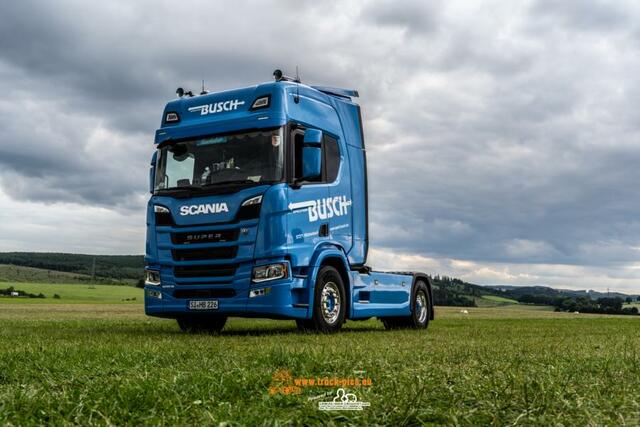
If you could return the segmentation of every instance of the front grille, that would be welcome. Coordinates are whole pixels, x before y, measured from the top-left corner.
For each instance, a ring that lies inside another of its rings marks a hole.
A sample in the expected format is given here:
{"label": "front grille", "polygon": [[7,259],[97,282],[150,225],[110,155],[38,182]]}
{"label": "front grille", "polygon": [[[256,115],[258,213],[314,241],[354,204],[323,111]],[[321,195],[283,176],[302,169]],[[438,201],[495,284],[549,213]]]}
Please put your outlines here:
{"label": "front grille", "polygon": [[174,274],[176,278],[208,277],[213,277],[234,276],[237,266],[235,265],[198,265],[196,266],[174,266]]}
{"label": "front grille", "polygon": [[210,243],[227,242],[237,241],[239,229],[230,229],[232,230],[208,231],[177,233],[173,233],[171,237],[174,244]]}
{"label": "front grille", "polygon": [[173,292],[173,297],[178,299],[191,298],[227,298],[235,296],[236,294],[235,290],[231,289],[198,289],[190,290],[180,289]]}
{"label": "front grille", "polygon": [[235,258],[237,251],[237,246],[230,247],[207,248],[201,249],[186,249],[172,250],[172,255],[174,260],[179,261],[207,260],[212,259],[226,259]]}

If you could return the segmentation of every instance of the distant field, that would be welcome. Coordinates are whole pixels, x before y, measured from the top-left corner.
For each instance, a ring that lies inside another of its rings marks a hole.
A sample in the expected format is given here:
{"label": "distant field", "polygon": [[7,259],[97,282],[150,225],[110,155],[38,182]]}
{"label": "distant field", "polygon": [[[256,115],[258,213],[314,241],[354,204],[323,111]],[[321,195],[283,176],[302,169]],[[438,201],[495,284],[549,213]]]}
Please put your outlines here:
{"label": "distant field", "polygon": [[135,284],[135,280],[129,279],[112,279],[97,277],[93,281],[90,275],[60,271],[13,265],[0,264],[0,287],[4,287],[4,282],[47,283],[45,284],[60,283],[66,284],[73,283],[80,283],[89,284],[93,282],[104,284]]}
{"label": "distant field", "polygon": [[488,300],[503,303],[514,304],[518,304],[518,301],[511,299],[503,297],[491,295],[486,295],[481,298]]}
{"label": "distant field", "polygon": [[137,281],[143,277],[144,255],[101,255],[34,252],[0,252],[0,264],[13,265],[39,269],[60,271],[89,276],[94,272],[96,277],[120,281],[125,280]]}
{"label": "distant field", "polygon": [[[47,298],[0,297],[0,303],[11,304],[42,304],[97,303],[109,304],[125,302],[132,303],[143,303],[143,290],[132,286],[116,285],[60,284],[24,283],[14,283],[0,282],[0,288],[14,287],[17,290],[21,290],[30,293],[37,294],[42,293]],[[53,299],[54,294],[58,294],[61,299]],[[136,301],[131,301],[134,297]]]}
{"label": "distant field", "polygon": [[[384,331],[379,321],[348,322],[343,332],[331,336],[298,333],[292,321],[232,319],[220,336],[181,334],[174,321],[145,317],[141,303],[104,304],[121,289],[140,292],[139,288],[104,287],[101,303],[38,303],[0,302],[0,425],[89,424],[214,425],[228,421],[232,425],[317,425],[321,424],[392,425],[448,424],[455,425],[637,425],[640,421],[640,318],[558,313],[539,307],[513,304],[502,307],[466,309],[468,314],[455,307],[436,307],[436,319],[426,331]],[[318,410],[318,401],[332,401],[337,387],[302,387],[299,394],[270,393],[268,387],[280,384],[276,373],[288,373],[295,378],[371,378],[372,387],[348,386],[347,390],[371,405],[362,411],[328,412]],[[68,290],[83,292],[81,284]]]}
{"label": "distant field", "polygon": [[482,296],[473,298],[475,302],[478,307],[502,307],[517,306],[519,303],[515,300],[499,296],[487,295]]}

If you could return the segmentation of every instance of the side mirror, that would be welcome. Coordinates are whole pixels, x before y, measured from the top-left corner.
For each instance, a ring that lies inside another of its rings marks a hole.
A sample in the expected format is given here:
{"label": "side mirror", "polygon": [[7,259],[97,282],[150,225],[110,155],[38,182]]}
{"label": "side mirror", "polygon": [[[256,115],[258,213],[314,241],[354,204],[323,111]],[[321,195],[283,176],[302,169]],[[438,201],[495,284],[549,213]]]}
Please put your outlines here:
{"label": "side mirror", "polygon": [[321,148],[316,146],[306,146],[306,144],[303,148],[303,162],[302,179],[307,180],[318,178],[321,174]]}
{"label": "side mirror", "polygon": [[318,178],[321,174],[321,144],[323,135],[321,130],[316,129],[309,129],[305,131],[303,143],[302,164],[303,162],[302,179],[307,180]]}
{"label": "side mirror", "polygon": [[304,145],[321,145],[323,134],[321,130],[315,129],[307,129],[304,134],[304,140],[303,138]]}
{"label": "side mirror", "polygon": [[157,159],[157,151],[153,153],[151,160],[149,172],[149,192],[153,194],[155,187],[155,174]]}

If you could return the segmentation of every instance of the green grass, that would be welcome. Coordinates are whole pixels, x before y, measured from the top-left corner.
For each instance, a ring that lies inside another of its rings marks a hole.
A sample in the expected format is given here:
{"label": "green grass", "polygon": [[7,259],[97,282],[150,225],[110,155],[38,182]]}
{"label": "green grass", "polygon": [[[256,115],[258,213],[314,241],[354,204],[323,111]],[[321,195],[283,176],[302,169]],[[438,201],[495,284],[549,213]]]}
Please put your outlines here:
{"label": "green grass", "polygon": [[484,295],[482,298],[487,300],[496,302],[500,303],[517,304],[518,304],[518,301],[512,299],[499,296],[489,295]]}
{"label": "green grass", "polygon": [[[296,333],[293,321],[231,319],[221,336],[181,334],[174,321],[144,317],[141,304],[34,304],[0,303],[0,425],[78,424],[83,425],[220,425],[290,425],[419,425],[424,423],[458,425],[637,425],[640,421],[640,318],[556,313],[524,306],[468,309],[469,314],[460,313],[460,308],[436,308],[437,320],[425,331],[384,331],[378,321],[348,322],[343,332],[332,336]],[[278,369],[288,370],[293,377],[371,377],[373,386],[348,388],[361,399],[372,404],[362,412],[325,412],[317,410],[317,401],[308,398],[335,392],[335,387],[304,388],[301,394],[268,394],[272,378]]]}
{"label": "green grass", "polygon": [[474,299],[478,307],[489,307],[504,306],[519,305],[518,301],[511,299],[499,296],[489,295],[484,295]]}
{"label": "green grass", "polygon": [[[17,290],[21,290],[30,293],[37,294],[41,293],[45,295],[46,299],[32,298],[0,297],[0,303],[23,304],[50,304],[87,303],[99,303],[110,304],[123,302],[134,303],[143,303],[143,289],[130,286],[116,285],[61,284],[25,283],[0,282],[0,288],[5,289],[12,286]],[[61,299],[53,299],[54,294],[58,294]]]}

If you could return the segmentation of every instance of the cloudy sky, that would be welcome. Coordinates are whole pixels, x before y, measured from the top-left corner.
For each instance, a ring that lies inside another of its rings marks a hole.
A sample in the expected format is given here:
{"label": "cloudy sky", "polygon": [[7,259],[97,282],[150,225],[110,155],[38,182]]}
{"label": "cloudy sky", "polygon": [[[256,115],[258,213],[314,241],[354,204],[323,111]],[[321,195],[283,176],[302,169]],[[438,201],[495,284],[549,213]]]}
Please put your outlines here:
{"label": "cloudy sky", "polygon": [[370,263],[378,268],[413,269],[452,275],[480,284],[545,284],[560,287],[606,289],[640,292],[640,36],[640,7],[637,2],[580,0],[504,2],[433,1],[323,2],[293,0],[276,2],[103,2],[11,2],[3,4],[0,16],[0,249],[118,254],[143,253],[148,163],[162,108],[178,86],[197,89],[203,78],[211,91],[267,81],[276,67],[292,73],[298,65],[304,82],[359,89],[369,154],[371,241]]}

